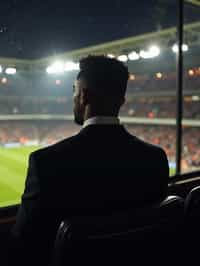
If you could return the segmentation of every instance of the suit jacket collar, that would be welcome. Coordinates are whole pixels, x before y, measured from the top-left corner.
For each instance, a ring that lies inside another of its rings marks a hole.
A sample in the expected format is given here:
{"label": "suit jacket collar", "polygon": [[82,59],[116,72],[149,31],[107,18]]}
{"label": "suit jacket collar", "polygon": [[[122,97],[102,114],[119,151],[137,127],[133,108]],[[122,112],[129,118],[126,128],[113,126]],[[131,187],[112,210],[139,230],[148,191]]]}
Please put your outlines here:
{"label": "suit jacket collar", "polygon": [[100,134],[111,135],[116,134],[118,132],[120,134],[126,134],[128,133],[123,125],[119,124],[103,124],[105,125],[99,124],[91,124],[81,129],[79,133],[79,134],[83,135],[81,134],[88,135],[86,134],[97,135],[95,134],[100,135]]}
{"label": "suit jacket collar", "polygon": [[88,119],[84,122],[83,127],[84,128],[90,125],[119,125],[120,123],[120,121],[118,117],[108,116],[94,116],[96,117],[92,117]]}

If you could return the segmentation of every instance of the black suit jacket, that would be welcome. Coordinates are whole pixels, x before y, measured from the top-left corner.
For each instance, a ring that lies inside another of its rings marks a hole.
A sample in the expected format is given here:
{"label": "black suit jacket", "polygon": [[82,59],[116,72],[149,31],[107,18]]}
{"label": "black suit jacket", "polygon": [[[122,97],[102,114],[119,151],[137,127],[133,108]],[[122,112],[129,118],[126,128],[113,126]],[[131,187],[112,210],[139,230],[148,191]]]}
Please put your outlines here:
{"label": "black suit jacket", "polygon": [[166,197],[169,172],[168,163],[165,152],[159,147],[144,142],[128,133],[124,127],[120,125],[90,125],[80,131],[78,134],[49,147],[33,152],[30,156],[27,178],[25,185],[25,189],[17,216],[17,220],[12,232],[15,237],[20,240],[25,250],[23,254],[30,257],[32,262],[40,256],[46,259],[52,247],[57,229],[62,218],[74,215],[91,214],[136,207],[155,202],[160,201]]}

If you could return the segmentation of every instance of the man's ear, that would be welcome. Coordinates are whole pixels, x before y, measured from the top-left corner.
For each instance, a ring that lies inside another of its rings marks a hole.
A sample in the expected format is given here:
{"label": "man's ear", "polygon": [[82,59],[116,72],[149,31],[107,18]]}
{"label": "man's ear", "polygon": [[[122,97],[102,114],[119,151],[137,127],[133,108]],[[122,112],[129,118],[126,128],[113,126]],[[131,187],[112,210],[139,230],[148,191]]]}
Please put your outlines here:
{"label": "man's ear", "polygon": [[90,93],[88,89],[86,88],[82,88],[80,92],[80,103],[83,105],[87,105],[90,101]]}

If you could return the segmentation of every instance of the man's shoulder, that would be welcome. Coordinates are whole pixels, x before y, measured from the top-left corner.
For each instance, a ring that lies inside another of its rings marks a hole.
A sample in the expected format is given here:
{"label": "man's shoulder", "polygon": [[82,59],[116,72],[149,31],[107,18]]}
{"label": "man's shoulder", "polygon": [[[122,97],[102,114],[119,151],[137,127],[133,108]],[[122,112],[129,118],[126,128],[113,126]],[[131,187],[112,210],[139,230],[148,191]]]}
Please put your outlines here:
{"label": "man's shoulder", "polygon": [[[70,153],[71,155],[77,152],[80,148],[80,144],[82,145],[85,140],[83,133],[82,135],[83,137],[81,142],[81,134],[79,133],[75,135],[60,141],[54,144],[40,149],[35,151],[30,155],[36,158],[55,158],[65,153],[65,156]],[[126,130],[125,139],[124,137],[125,142],[124,142],[121,137],[120,139],[122,143],[120,144],[126,143],[127,152],[132,149],[132,152],[137,153],[143,156],[147,157],[152,156],[152,160],[155,157],[165,157],[165,153],[163,149],[159,146],[149,143],[143,140],[138,137],[133,135]]]}
{"label": "man's shoulder", "polygon": [[140,150],[143,151],[151,151],[153,153],[157,153],[155,154],[161,153],[165,153],[162,147],[145,141],[142,139],[128,132],[129,137],[130,141],[135,147],[135,148]]}
{"label": "man's shoulder", "polygon": [[76,143],[78,138],[79,138],[78,134],[64,139],[51,145],[44,147],[33,152],[31,155],[32,156],[39,158],[53,155],[54,156],[55,156],[60,153],[61,153],[65,150],[68,149]]}

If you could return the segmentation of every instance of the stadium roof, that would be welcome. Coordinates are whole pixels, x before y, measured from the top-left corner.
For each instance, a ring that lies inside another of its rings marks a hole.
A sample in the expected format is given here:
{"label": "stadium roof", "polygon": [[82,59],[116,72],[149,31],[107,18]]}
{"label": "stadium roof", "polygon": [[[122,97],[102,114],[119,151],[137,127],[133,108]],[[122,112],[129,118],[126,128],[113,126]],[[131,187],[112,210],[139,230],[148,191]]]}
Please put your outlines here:
{"label": "stadium roof", "polygon": [[[23,60],[12,58],[0,58],[0,64],[7,66],[14,66],[22,70],[35,69],[43,69],[56,60],[69,60],[78,61],[80,58],[89,54],[115,54],[116,56],[122,54],[126,54],[134,50],[146,49],[149,45],[154,44],[158,45],[164,49],[169,47],[173,45],[177,40],[176,33],[176,27],[172,27],[160,31],[152,32],[141,35],[126,38],[93,46],[88,47],[77,50],[72,51],[45,58],[34,60]],[[189,45],[194,45],[200,43],[200,21],[184,25],[184,36],[185,42]],[[188,1],[189,2],[200,2],[200,1]]]}
{"label": "stadium roof", "polygon": [[[139,50],[147,48],[152,42],[161,46],[167,48],[167,46],[173,45],[177,41],[176,32],[176,27],[173,27],[162,30],[132,37],[130,37],[106,43],[88,47],[64,53],[56,56],[52,56],[45,58],[31,61],[35,64],[40,64],[40,65],[52,63],[55,59],[70,60],[78,60],[82,57],[88,55],[89,53],[96,54],[107,54],[111,53],[112,54],[119,55],[124,53],[128,53],[134,50]],[[191,23],[184,26],[184,33],[185,37],[184,38],[188,45],[193,45],[200,41],[200,21]]]}
{"label": "stadium roof", "polygon": [[200,0],[185,0],[185,2],[192,4],[196,6],[200,6]]}

